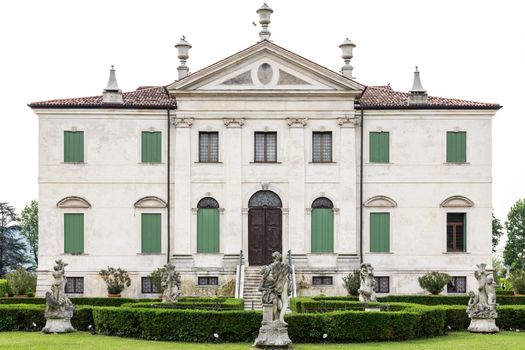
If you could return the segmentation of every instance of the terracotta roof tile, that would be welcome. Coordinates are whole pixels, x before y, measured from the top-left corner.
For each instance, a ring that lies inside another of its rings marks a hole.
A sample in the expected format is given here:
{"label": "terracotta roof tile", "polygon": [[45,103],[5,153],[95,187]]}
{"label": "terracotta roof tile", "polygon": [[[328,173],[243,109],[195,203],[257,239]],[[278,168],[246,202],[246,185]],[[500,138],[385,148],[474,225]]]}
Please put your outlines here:
{"label": "terracotta roof tile", "polygon": [[147,109],[172,108],[176,108],[176,100],[168,95],[164,87],[144,87],[132,92],[126,92],[122,94],[124,104],[112,103],[102,103],[102,95],[97,96],[52,100],[30,103],[28,107],[35,108],[108,108]]}
{"label": "terracotta roof tile", "polygon": [[409,105],[408,102],[409,93],[395,91],[388,85],[386,86],[368,86],[359,99],[360,106],[365,108],[388,109],[497,109],[501,108],[501,105],[493,103],[487,103],[477,102],[455,99],[428,96],[428,103],[424,105]]}

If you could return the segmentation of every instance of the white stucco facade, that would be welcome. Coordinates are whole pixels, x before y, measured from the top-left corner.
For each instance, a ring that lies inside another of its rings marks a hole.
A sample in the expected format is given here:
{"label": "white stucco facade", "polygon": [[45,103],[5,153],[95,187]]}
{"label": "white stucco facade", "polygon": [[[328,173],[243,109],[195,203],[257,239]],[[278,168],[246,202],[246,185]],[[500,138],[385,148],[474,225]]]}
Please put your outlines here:
{"label": "white stucco facade", "polygon": [[[257,191],[266,190],[276,193],[282,202],[281,243],[283,255],[290,251],[297,276],[310,284],[310,288],[298,290],[300,294],[345,294],[341,278],[358,267],[361,261],[372,263],[376,276],[389,277],[389,293],[422,293],[416,278],[429,271],[442,271],[454,276],[467,276],[467,286],[475,283],[470,276],[475,263],[491,262],[492,175],[491,170],[491,122],[495,109],[435,108],[369,108],[356,103],[363,94],[364,86],[264,40],[241,52],[167,86],[166,91],[176,102],[176,108],[145,109],[113,106],[105,108],[58,108],[32,107],[39,118],[39,220],[40,234],[38,295],[45,293],[54,260],[61,258],[68,262],[68,276],[84,277],[84,296],[103,296],[107,291],[97,271],[108,266],[120,267],[131,273],[132,285],[122,296],[143,297],[141,279],[171,259],[183,277],[183,292],[190,294],[211,293],[210,289],[197,286],[197,276],[218,276],[220,285],[234,279],[241,250],[246,265],[250,265],[249,200]],[[197,203],[204,197],[213,197],[219,204],[219,251],[215,253],[197,253]],[[325,196],[333,203],[333,252],[311,253],[311,202]],[[82,254],[64,254],[64,213],[84,213],[84,248]],[[141,213],[161,213],[161,251],[155,254],[141,254]],[[390,212],[389,252],[370,253],[369,214],[377,212]],[[466,252],[447,253],[447,213],[466,213]],[[277,161],[269,163],[254,162],[254,132],[276,132]],[[465,131],[467,135],[467,163],[446,163],[446,136],[448,131]],[[160,163],[141,163],[141,131],[161,131],[162,153]],[[64,131],[84,130],[84,163],[64,163]],[[389,131],[389,163],[369,163],[369,132]],[[331,132],[332,162],[315,163],[312,157],[312,134],[319,131]],[[218,132],[218,163],[199,162],[199,132]],[[332,276],[333,285],[311,285],[313,276]],[[59,201],[72,196],[83,198],[88,204],[59,205]],[[259,68],[265,64],[271,66],[271,75],[262,76]],[[144,197],[157,198],[139,205],[135,204]]]}

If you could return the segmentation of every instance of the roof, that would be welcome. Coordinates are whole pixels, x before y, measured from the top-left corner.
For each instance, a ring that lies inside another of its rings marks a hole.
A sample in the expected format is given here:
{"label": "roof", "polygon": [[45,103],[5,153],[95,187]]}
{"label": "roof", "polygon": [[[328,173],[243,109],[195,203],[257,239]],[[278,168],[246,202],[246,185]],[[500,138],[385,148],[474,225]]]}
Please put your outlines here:
{"label": "roof", "polygon": [[28,107],[35,108],[81,108],[85,109],[100,108],[144,109],[164,109],[168,108],[172,109],[176,109],[176,100],[167,93],[166,89],[162,86],[155,87],[141,87],[135,91],[122,93],[123,103],[103,103],[103,95],[95,96],[64,99],[59,99],[30,103]]}
{"label": "roof", "polygon": [[503,106],[495,103],[486,103],[447,98],[428,96],[427,104],[417,105],[408,105],[409,93],[395,91],[388,85],[384,86],[368,86],[359,99],[359,105],[355,108],[378,109],[495,109],[499,109]]}

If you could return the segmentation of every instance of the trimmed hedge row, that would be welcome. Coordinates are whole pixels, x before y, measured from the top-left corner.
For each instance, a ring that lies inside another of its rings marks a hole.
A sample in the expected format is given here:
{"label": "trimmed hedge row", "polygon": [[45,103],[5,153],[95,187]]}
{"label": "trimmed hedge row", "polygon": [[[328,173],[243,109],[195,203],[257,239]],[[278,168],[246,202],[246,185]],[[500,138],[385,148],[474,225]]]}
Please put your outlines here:
{"label": "trimmed hedge row", "polygon": [[[426,305],[467,305],[469,300],[468,295],[390,295],[389,296],[379,297],[377,298],[379,302],[395,302],[410,303]],[[497,301],[499,305],[525,305],[525,296],[503,295],[497,295]],[[319,301],[325,300],[326,301],[357,301],[358,298],[350,296],[341,296],[337,297],[323,296],[316,296],[311,299]]]}
{"label": "trimmed hedge row", "polygon": [[[70,298],[74,305],[104,306],[119,306],[123,304],[135,303],[142,302],[159,302],[161,299],[147,298],[140,299],[132,298],[118,298],[96,297],[74,297]],[[0,298],[0,304],[34,304],[45,305],[45,298]]]}
{"label": "trimmed hedge row", "polygon": [[186,309],[215,310],[219,311],[224,310],[244,310],[244,300],[242,299],[228,298],[230,299],[216,300],[207,300],[201,301],[196,299],[189,301],[185,299],[182,299],[175,303],[164,303],[160,302],[154,303],[149,302],[147,303],[142,302],[134,303],[122,304],[121,307],[140,308],[149,308],[172,309]]}
{"label": "trimmed hedge row", "polygon": [[[44,313],[45,307],[42,305],[29,305],[20,304],[16,305],[0,305],[0,331],[39,331],[44,327],[45,323]],[[80,306],[75,308],[74,314],[71,320],[73,327],[79,330],[88,330],[88,326],[94,324],[92,313],[93,307],[85,306]]]}

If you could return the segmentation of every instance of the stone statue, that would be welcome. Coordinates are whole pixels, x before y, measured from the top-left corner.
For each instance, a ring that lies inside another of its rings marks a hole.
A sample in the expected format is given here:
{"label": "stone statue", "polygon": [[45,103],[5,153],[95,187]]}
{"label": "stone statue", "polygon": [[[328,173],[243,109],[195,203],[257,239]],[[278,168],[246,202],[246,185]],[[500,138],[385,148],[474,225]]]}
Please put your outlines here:
{"label": "stone statue", "polygon": [[292,289],[292,270],[289,265],[281,261],[282,255],[278,252],[274,252],[272,255],[273,262],[268,266],[264,266],[261,270],[261,281],[259,286],[259,290],[262,294],[263,314],[263,319],[259,334],[253,345],[259,347],[286,348],[291,345],[291,341],[288,335],[287,328],[287,324],[283,319],[289,304],[289,299]]}
{"label": "stone statue", "polygon": [[180,294],[181,286],[180,274],[175,271],[175,266],[171,261],[164,266],[166,272],[162,275],[161,284],[163,292],[163,302],[176,302]]}
{"label": "stone statue", "polygon": [[499,328],[495,325],[495,320],[497,317],[497,308],[495,288],[495,283],[492,274],[486,271],[486,264],[482,263],[477,265],[477,269],[474,274],[478,282],[478,287],[477,292],[471,291],[469,293],[469,300],[466,312],[471,320],[468,330],[472,332],[485,333],[494,333],[499,332]]}
{"label": "stone statue", "polygon": [[56,264],[53,268],[53,281],[51,285],[51,291],[46,292],[46,307],[45,312],[46,324],[42,331],[45,333],[62,333],[75,331],[71,324],[71,319],[73,315],[74,306],[65,293],[65,287],[67,280],[65,276],[65,268],[68,264],[59,259],[60,260],[56,260]]}
{"label": "stone statue", "polygon": [[359,301],[364,303],[373,302],[377,302],[376,295],[374,290],[376,283],[374,277],[373,271],[373,267],[368,263],[362,263],[360,269],[360,275],[361,279],[360,288],[358,289],[359,297]]}

